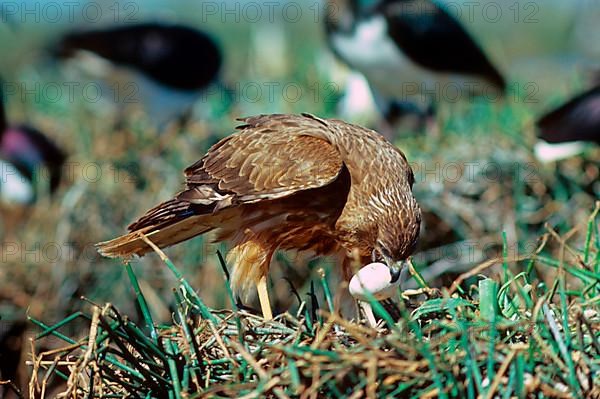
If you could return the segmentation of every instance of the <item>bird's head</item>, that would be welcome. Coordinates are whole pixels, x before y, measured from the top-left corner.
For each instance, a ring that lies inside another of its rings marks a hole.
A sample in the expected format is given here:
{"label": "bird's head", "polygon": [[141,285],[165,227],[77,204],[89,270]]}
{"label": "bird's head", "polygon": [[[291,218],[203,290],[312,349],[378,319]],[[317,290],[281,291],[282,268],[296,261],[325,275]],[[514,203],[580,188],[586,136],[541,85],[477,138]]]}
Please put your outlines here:
{"label": "bird's head", "polygon": [[382,219],[379,224],[377,239],[373,248],[372,257],[374,261],[378,261],[385,264],[389,267],[393,283],[399,278],[402,270],[406,265],[406,261],[415,249],[420,229],[421,216],[420,209],[412,197],[411,198],[406,209],[398,215],[401,217],[387,217]]}

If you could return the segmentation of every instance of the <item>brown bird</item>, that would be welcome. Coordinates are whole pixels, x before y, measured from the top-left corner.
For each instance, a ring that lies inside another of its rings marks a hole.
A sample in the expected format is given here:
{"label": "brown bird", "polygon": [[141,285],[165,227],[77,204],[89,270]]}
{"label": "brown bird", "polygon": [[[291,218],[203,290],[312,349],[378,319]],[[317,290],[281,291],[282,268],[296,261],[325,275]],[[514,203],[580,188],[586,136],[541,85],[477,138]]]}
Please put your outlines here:
{"label": "brown bird", "polygon": [[172,199],[153,208],[129,227],[130,233],[98,245],[101,254],[111,257],[125,257],[144,254],[152,250],[141,237],[140,232],[159,247],[166,247],[212,230],[217,230],[217,241],[230,239],[232,246],[226,260],[234,266],[231,281],[233,291],[244,296],[254,284],[257,288],[263,314],[266,319],[272,318],[267,292],[266,279],[272,256],[277,249],[286,250],[312,251],[317,255],[335,255],[341,261],[343,277],[350,279],[352,262],[358,261],[362,264],[375,260],[383,262],[391,269],[394,280],[398,278],[403,261],[412,253],[418,237],[421,217],[419,208],[412,194],[413,172],[404,154],[376,132],[338,120],[322,119],[308,114],[296,115],[274,114],[244,118],[238,132],[219,141],[197,162],[185,170],[186,187]]}

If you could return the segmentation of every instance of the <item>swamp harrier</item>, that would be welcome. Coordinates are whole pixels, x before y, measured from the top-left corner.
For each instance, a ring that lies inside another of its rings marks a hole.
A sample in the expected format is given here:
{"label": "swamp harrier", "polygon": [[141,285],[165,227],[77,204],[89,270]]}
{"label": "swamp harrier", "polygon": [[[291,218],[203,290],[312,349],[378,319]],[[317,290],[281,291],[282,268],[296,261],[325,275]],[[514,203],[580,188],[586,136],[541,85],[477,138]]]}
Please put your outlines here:
{"label": "swamp harrier", "polygon": [[420,226],[420,210],[412,194],[413,173],[403,153],[374,131],[337,120],[321,119],[311,115],[284,115],[274,114],[244,118],[238,132],[219,141],[197,162],[185,170],[186,187],[172,199],[157,206],[129,226],[130,233],[98,245],[101,254],[111,257],[125,257],[144,254],[152,250],[141,237],[141,233],[159,247],[167,247],[212,230],[217,232],[216,241],[229,240],[232,245],[226,260],[234,266],[231,281],[234,292],[244,295],[254,284],[257,288],[263,314],[266,319],[272,318],[267,292],[266,279],[272,256],[277,249],[286,250],[311,251],[317,255],[332,255],[339,258],[345,279],[351,278],[353,261],[363,265],[373,260],[381,261],[391,268],[393,279],[398,279],[402,263],[414,249]]}

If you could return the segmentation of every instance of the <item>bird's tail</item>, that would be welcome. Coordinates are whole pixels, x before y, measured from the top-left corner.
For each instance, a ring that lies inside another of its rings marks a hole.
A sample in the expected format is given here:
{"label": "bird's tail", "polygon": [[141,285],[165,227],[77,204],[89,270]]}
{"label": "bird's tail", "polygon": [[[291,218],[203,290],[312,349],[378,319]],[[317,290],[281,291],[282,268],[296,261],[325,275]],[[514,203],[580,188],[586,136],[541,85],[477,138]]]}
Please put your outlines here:
{"label": "bird's tail", "polygon": [[126,258],[136,255],[141,256],[153,250],[143,238],[142,235],[146,236],[151,242],[160,248],[167,247],[204,233],[215,228],[214,222],[210,216],[210,212],[205,212],[196,205],[177,199],[173,199],[162,203],[150,210],[137,221],[129,226],[129,233],[111,240],[96,244],[99,253],[108,257],[122,257]]}

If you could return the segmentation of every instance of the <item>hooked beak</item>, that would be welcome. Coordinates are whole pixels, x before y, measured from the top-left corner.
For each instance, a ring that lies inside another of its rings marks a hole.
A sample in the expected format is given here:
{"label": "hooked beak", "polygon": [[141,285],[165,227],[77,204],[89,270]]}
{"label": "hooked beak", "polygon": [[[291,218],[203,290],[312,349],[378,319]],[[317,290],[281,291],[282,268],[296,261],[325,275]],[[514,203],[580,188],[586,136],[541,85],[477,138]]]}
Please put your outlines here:
{"label": "hooked beak", "polygon": [[398,261],[399,262],[394,261],[387,251],[383,250],[383,246],[378,243],[378,247],[373,250],[372,255],[373,262],[377,261],[377,259],[383,259],[383,261],[390,270],[391,279],[390,283],[396,283],[400,278],[403,271],[406,270],[407,262],[406,260]]}
{"label": "hooked beak", "polygon": [[401,263],[395,263],[388,267],[390,268],[391,280],[390,282],[393,283],[397,282],[401,275],[402,270],[403,268],[403,264]]}
{"label": "hooked beak", "polygon": [[390,270],[391,279],[390,283],[394,283],[397,282],[401,275],[402,271],[405,267],[405,261],[395,262],[390,258],[384,255],[384,259],[386,264]]}

